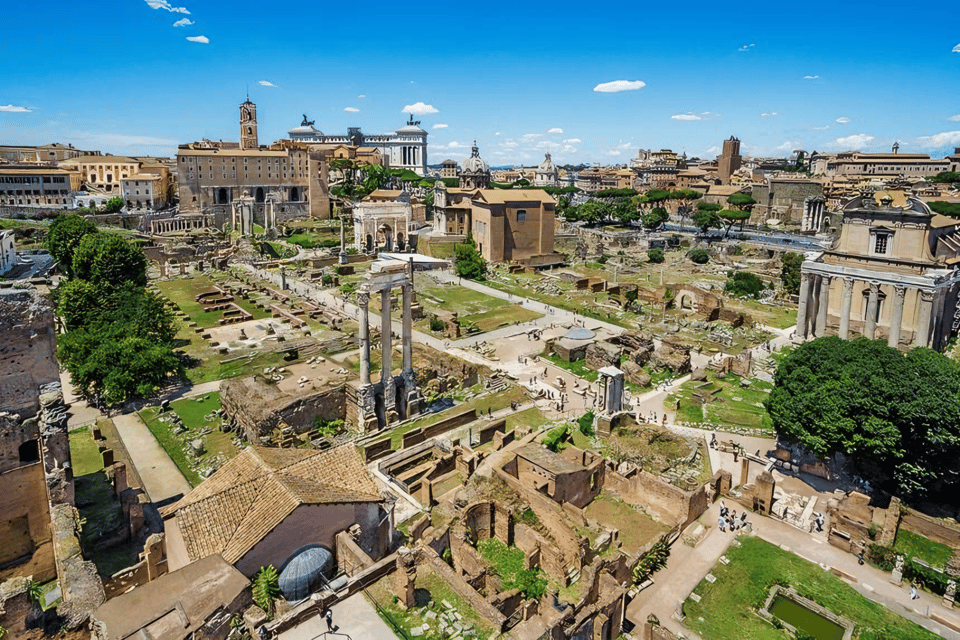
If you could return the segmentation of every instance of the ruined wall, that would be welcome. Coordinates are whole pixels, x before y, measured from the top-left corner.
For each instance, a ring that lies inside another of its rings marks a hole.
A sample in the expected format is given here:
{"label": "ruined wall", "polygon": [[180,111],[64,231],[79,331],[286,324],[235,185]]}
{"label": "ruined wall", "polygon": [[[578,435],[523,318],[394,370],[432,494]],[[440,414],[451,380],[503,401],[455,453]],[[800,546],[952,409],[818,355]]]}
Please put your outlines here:
{"label": "ruined wall", "polygon": [[346,419],[346,402],[345,385],[341,384],[328,390],[320,391],[298,399],[285,407],[279,412],[282,419],[298,433],[304,433],[314,428],[314,421],[318,417],[328,420]]}
{"label": "ruined wall", "polygon": [[0,581],[16,576],[31,576],[40,583],[57,577],[52,541],[50,512],[48,507],[45,478],[42,463],[38,461],[0,474],[0,566],[4,567],[0,572]]}
{"label": "ruined wall", "polygon": [[685,491],[666,482],[646,471],[642,471],[628,479],[613,471],[607,471],[605,478],[605,488],[612,490],[627,502],[639,504],[657,513],[660,518],[671,525],[681,524],[685,526],[701,515],[709,506],[705,486],[692,491]]}
{"label": "ruined wall", "polygon": [[374,565],[374,562],[365,551],[356,544],[348,532],[342,531],[335,536],[336,549],[335,547],[337,568],[349,576],[355,575]]}
{"label": "ruined wall", "polygon": [[470,363],[447,353],[438,351],[420,343],[413,342],[413,367],[416,373],[418,384],[422,387],[435,378],[458,381],[464,388],[477,384],[481,377],[488,377],[492,373],[488,368]]}
{"label": "ruined wall", "polygon": [[42,385],[59,380],[59,371],[55,356],[55,334],[52,303],[33,287],[0,289],[0,409],[17,413],[24,418],[32,417],[39,411],[39,405],[36,390]]}

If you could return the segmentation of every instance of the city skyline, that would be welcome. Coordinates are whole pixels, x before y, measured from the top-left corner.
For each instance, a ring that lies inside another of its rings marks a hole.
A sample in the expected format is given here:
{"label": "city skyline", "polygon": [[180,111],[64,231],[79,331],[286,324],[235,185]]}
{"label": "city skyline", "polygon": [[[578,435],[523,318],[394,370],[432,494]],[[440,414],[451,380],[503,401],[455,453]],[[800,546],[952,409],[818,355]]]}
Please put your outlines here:
{"label": "city skyline", "polygon": [[[8,33],[8,51],[0,65],[0,126],[3,144],[44,144],[56,141],[127,155],[174,155],[177,145],[203,138],[237,140],[237,106],[248,95],[258,105],[261,143],[281,138],[306,115],[325,133],[345,133],[349,125],[375,134],[401,127],[411,111],[429,133],[429,163],[466,158],[475,139],[484,158],[494,165],[538,163],[547,151],[560,163],[625,163],[641,148],[667,149],[712,159],[728,136],[740,137],[744,155],[783,156],[796,149],[886,151],[898,140],[902,151],[940,155],[960,144],[960,102],[949,89],[960,81],[960,32],[929,14],[905,13],[894,4],[810,5],[785,13],[761,4],[730,8],[704,4],[690,5],[687,20],[675,19],[672,7],[609,6],[609,11],[585,15],[558,7],[542,13],[534,7],[515,7],[509,13],[430,3],[401,9],[384,3],[365,4],[362,14],[351,6],[297,7],[295,11],[243,2],[127,0],[93,16],[77,5],[54,1],[47,6],[78,34],[75,56],[62,56],[38,69],[35,59],[40,33],[24,30]],[[14,23],[30,18],[35,8],[9,7]]]}

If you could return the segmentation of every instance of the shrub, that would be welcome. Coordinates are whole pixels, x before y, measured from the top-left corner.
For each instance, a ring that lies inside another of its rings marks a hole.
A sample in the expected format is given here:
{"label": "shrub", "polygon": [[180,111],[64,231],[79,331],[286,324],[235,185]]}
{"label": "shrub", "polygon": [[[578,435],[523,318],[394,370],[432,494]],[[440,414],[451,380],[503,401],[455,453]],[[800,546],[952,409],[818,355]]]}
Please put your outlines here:
{"label": "shrub", "polygon": [[542,441],[542,444],[551,451],[556,452],[563,448],[563,443],[568,431],[568,425],[564,424],[549,431]]}
{"label": "shrub", "polygon": [[647,254],[649,262],[655,264],[660,264],[664,262],[665,258],[663,250],[659,248],[648,249]]}
{"label": "shrub", "polygon": [[741,271],[732,273],[732,277],[729,277],[725,285],[725,291],[735,296],[749,296],[756,298],[763,289],[764,285],[763,281],[753,273]]}
{"label": "shrub", "polygon": [[595,431],[594,426],[594,411],[589,411],[579,418],[578,423],[580,431],[583,435],[590,436],[594,435]]}
{"label": "shrub", "polygon": [[327,286],[331,285],[333,282],[333,276],[329,275],[330,274],[326,274],[322,276],[321,281],[322,285]]}
{"label": "shrub", "polygon": [[601,255],[598,259],[597,262],[602,265],[606,264],[608,261],[608,256],[604,254],[605,255]]}
{"label": "shrub", "polygon": [[708,252],[699,248],[688,253],[688,258],[696,264],[705,264],[709,261],[710,257]]}
{"label": "shrub", "polygon": [[356,289],[355,285],[351,283],[347,283],[340,286],[340,291],[345,294],[353,293]]}
{"label": "shrub", "polygon": [[445,327],[445,323],[437,317],[431,317],[429,326],[432,331],[438,332],[443,331]]}
{"label": "shrub", "polygon": [[271,564],[260,569],[255,578],[252,589],[252,593],[254,601],[269,617],[273,615],[275,601],[280,598],[281,594],[279,586],[279,576],[276,570]]}

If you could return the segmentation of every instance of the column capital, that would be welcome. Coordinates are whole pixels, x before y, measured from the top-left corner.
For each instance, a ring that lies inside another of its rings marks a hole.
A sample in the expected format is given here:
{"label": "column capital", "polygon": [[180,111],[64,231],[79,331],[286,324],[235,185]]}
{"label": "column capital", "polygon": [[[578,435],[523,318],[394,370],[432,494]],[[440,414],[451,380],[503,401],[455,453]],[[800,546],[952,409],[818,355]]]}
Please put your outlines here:
{"label": "column capital", "polygon": [[832,281],[835,276],[824,274],[820,276],[823,282],[827,283],[828,284]]}
{"label": "column capital", "polygon": [[895,285],[894,288],[895,294],[897,298],[902,299],[905,297],[906,287],[903,285]]}
{"label": "column capital", "polygon": [[932,303],[937,292],[930,290],[920,290],[921,299],[924,302]]}
{"label": "column capital", "polygon": [[370,298],[370,294],[367,292],[362,292],[357,295],[357,304],[362,307],[367,307],[369,303]]}
{"label": "column capital", "polygon": [[869,286],[871,293],[878,293],[880,284],[879,281],[870,281]]}

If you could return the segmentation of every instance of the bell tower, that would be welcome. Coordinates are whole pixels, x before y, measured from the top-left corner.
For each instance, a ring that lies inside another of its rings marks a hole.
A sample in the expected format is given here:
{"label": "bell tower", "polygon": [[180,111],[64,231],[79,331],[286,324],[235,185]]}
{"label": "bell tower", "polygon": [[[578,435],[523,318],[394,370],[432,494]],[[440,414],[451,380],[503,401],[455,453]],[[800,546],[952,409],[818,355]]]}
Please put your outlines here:
{"label": "bell tower", "polygon": [[250,101],[248,96],[246,101],[240,105],[240,148],[246,150],[250,149],[255,150],[259,148],[258,142],[257,125],[256,105]]}

